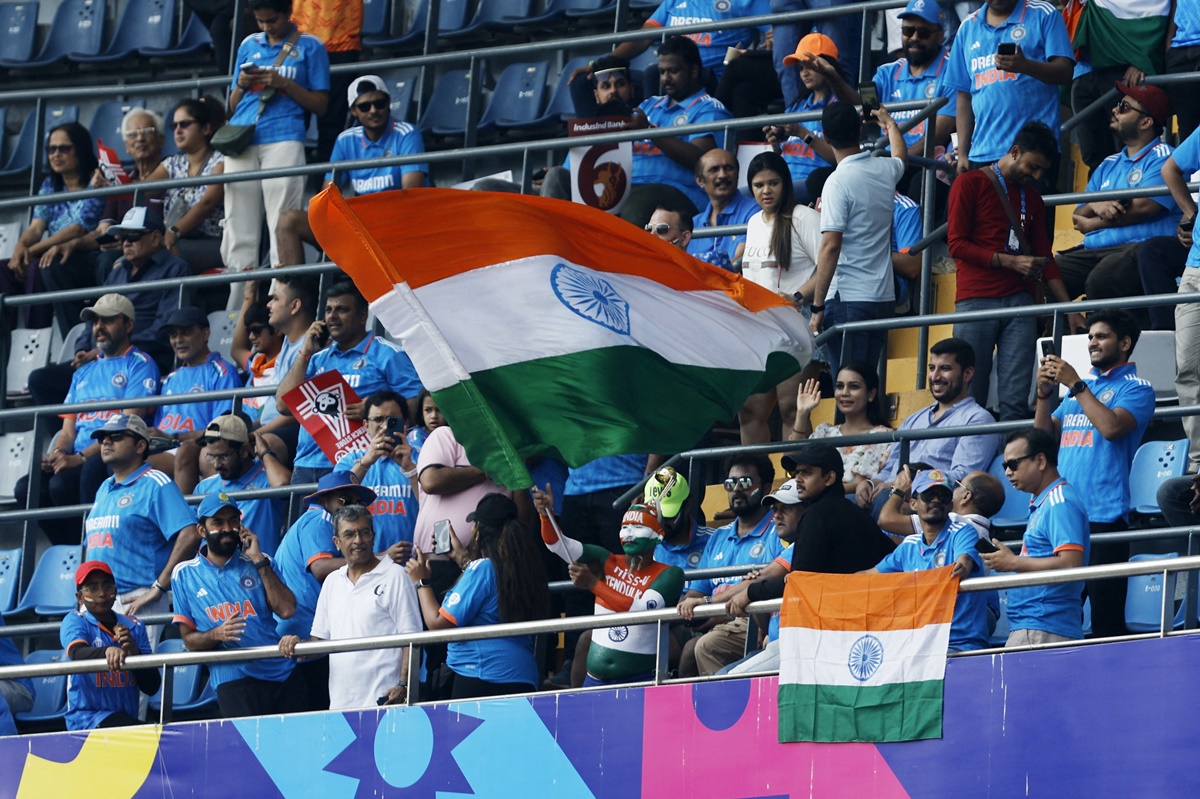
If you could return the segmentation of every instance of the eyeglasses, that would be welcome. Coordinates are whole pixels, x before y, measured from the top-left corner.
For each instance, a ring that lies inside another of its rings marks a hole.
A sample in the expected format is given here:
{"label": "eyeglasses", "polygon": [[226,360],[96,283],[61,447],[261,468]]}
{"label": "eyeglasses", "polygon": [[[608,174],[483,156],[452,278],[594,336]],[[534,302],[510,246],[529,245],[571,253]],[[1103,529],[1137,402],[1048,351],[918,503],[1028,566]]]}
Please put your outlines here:
{"label": "eyeglasses", "polygon": [[196,120],[192,119],[187,119],[183,120],[177,120],[172,123],[172,129],[177,130],[182,129],[186,130],[196,123]]}
{"label": "eyeglasses", "polygon": [[218,463],[223,463],[228,461],[233,455],[233,453],[220,454],[216,454],[209,452],[205,452],[205,457],[209,462]]}
{"label": "eyeglasses", "polygon": [[926,39],[933,35],[936,29],[927,29],[914,26],[902,26],[901,32],[904,38],[911,38]]}
{"label": "eyeglasses", "polygon": [[936,499],[940,499],[944,502],[948,500],[947,492],[943,489],[930,489],[916,495],[923,502],[928,503]]}
{"label": "eyeglasses", "polygon": [[51,144],[46,146],[46,151],[48,155],[61,154],[68,154],[74,151],[74,144]]}
{"label": "eyeglasses", "polygon": [[664,223],[658,223],[656,224],[647,224],[644,229],[647,231],[659,236],[665,236],[671,231],[671,225]]}
{"label": "eyeglasses", "polygon": [[121,242],[135,243],[141,240],[146,234],[142,232],[131,232],[127,233],[123,233],[118,237]]}
{"label": "eyeglasses", "polygon": [[370,423],[387,424],[390,419],[399,419],[402,417],[384,416],[380,416],[370,416],[366,418],[366,421]]}
{"label": "eyeglasses", "polygon": [[122,131],[122,136],[127,139],[133,139],[141,137],[149,138],[160,133],[156,127],[147,127],[131,130]]}
{"label": "eyeglasses", "polygon": [[100,441],[118,442],[126,439],[132,437],[132,434],[126,431],[118,431],[110,433],[104,434],[97,437]]}
{"label": "eyeglasses", "polygon": [[1005,471],[1015,471],[1020,464],[1020,463],[1033,457],[1033,455],[1027,455],[1003,461],[1002,465]]}
{"label": "eyeglasses", "polygon": [[117,594],[117,589],[114,581],[107,581],[99,585],[83,585],[79,587],[79,591],[92,595],[98,595]]}
{"label": "eyeglasses", "polygon": [[362,113],[366,113],[374,109],[382,111],[390,108],[390,101],[387,99],[379,99],[372,101],[366,101],[354,104],[354,109]]}
{"label": "eyeglasses", "polygon": [[1132,106],[1127,99],[1122,99],[1117,103],[1116,108],[1119,113],[1125,113],[1129,111],[1132,111],[1140,115],[1149,117],[1151,115],[1145,111]]}
{"label": "eyeglasses", "polygon": [[755,485],[755,479],[745,476],[736,478],[728,478],[722,483],[726,491],[743,490],[749,489]]}

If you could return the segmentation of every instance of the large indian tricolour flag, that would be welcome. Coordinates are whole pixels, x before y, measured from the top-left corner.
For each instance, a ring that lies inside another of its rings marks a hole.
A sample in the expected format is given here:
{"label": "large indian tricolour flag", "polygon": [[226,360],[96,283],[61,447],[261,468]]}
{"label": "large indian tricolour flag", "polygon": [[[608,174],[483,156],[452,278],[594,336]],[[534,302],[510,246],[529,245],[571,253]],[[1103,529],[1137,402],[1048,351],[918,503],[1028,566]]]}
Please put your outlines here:
{"label": "large indian tricolour flag", "polygon": [[[1163,47],[1159,44],[1147,45],[1148,42],[1160,43],[1166,34],[1172,8],[1171,0],[1080,0],[1067,6],[1068,24],[1074,16],[1075,25],[1072,31],[1072,43],[1095,69],[1122,67],[1131,64],[1149,76],[1163,72]],[[1077,8],[1077,14],[1072,14],[1072,8]]]}
{"label": "large indian tricolour flag", "polygon": [[889,742],[941,737],[945,662],[958,583],[949,566],[937,569],[896,574],[841,575],[794,572],[787,577],[780,624],[779,737],[780,742],[810,741],[829,742]]}
{"label": "large indian tricolour flag", "polygon": [[349,198],[329,188],[310,201],[309,219],[317,238],[331,258],[351,276],[389,332],[398,337],[472,463],[513,490],[531,485],[524,459],[549,454],[574,467],[606,454],[682,451],[693,446],[715,420],[733,418],[747,396],[770,388],[808,363],[813,345],[805,320],[791,302],[727,272],[705,264],[620,219],[581,204],[520,195],[434,189],[393,191]]}

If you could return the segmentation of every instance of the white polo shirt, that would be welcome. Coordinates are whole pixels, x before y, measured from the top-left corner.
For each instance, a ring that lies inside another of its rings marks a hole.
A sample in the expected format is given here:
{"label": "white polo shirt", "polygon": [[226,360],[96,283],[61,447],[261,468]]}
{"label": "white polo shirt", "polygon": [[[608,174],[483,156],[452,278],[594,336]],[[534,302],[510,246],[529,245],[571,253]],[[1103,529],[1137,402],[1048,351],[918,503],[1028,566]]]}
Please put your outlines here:
{"label": "white polo shirt", "polygon": [[[326,577],[319,595],[311,635],[322,640],[336,640],[422,631],[422,619],[416,589],[403,568],[384,557],[375,568],[352,583],[348,576],[348,564]],[[404,680],[400,649],[378,649],[331,654],[329,684],[330,710],[375,707],[378,699]]]}

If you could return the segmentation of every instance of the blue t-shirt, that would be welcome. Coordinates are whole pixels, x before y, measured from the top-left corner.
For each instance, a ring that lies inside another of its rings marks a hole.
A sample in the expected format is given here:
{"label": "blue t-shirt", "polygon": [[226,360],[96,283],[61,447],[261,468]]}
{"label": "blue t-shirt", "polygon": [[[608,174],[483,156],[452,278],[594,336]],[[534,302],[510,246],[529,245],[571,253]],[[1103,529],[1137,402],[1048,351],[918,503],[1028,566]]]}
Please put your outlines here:
{"label": "blue t-shirt", "polygon": [[341,556],[334,543],[331,517],[321,506],[312,506],[302,514],[285,535],[277,551],[271,567],[293,593],[296,601],[296,613],[289,619],[276,618],[279,636],[293,634],[305,639],[309,637],[321,588],[321,584],[309,569],[312,563],[324,558]]}
{"label": "blue t-shirt", "polygon": [[[285,500],[278,499],[240,499],[238,504],[242,514],[242,525],[257,536],[261,551],[268,556],[274,556],[279,546]],[[220,491],[228,492],[271,487],[264,465],[257,459],[243,475],[225,481],[217,473],[203,480],[195,487],[194,494],[205,495]]]}
{"label": "blue t-shirt", "polygon": [[[645,26],[668,27],[772,14],[770,0],[664,0],[646,22]],[[760,32],[765,34],[769,26],[754,28],[730,29],[709,32],[684,34],[698,45],[703,67],[713,70],[714,77],[719,79],[724,69],[724,61],[728,47],[748,48],[755,43]]]}
{"label": "blue t-shirt", "polygon": [[[276,385],[287,374],[299,353],[303,342],[303,336],[293,345],[284,334],[281,338],[280,350],[276,357],[273,375]],[[265,425],[280,414],[279,413],[274,396],[269,395],[262,398],[264,400],[258,421],[260,425]],[[252,380],[252,375],[247,381]]]}
{"label": "blue t-shirt", "polygon": [[[716,226],[743,225],[760,210],[756,202],[751,198],[739,191],[717,216]],[[739,245],[745,244],[746,238],[745,233],[737,235],[729,235],[691,239],[687,248],[688,253],[697,256],[710,251],[721,250],[732,260]],[[711,226],[709,220],[713,210],[711,200],[693,219],[694,230],[699,230]]]}
{"label": "blue t-shirt", "polygon": [[[280,638],[268,602],[262,578],[249,557],[239,552],[229,559],[224,566],[218,566],[206,557],[207,547],[203,547],[197,556],[176,566],[172,575],[172,594],[174,609],[174,621],[203,633],[218,626],[237,613],[246,623],[239,642],[220,642],[216,648],[225,650],[263,646],[277,646]],[[286,658],[266,658],[262,659],[209,665],[211,686],[215,689],[223,683],[247,677],[273,682],[284,682],[294,669],[294,661]]]}
{"label": "blue t-shirt", "polygon": [[[652,139],[633,141],[633,185],[666,184],[678,188],[691,199],[698,209],[707,202],[707,194],[696,184],[693,168],[677,162],[666,155]],[[651,97],[639,105],[652,126],[663,128],[729,119],[733,116],[721,102],[710,95],[703,88],[695,94],[677,103],[666,95]],[[686,142],[713,135],[714,133],[702,132],[680,137]]]}
{"label": "blue t-shirt", "polygon": [[[956,117],[956,91],[946,83],[945,74],[950,51],[944,46],[940,53],[928,64],[923,72],[917,76],[912,75],[907,58],[879,66],[873,78],[879,96],[884,104],[928,100],[937,97],[946,97],[949,101],[937,112],[937,116]],[[905,145],[912,146],[925,134],[927,119],[923,119],[904,135]],[[891,114],[897,123],[901,124],[920,113],[919,109],[897,111]]]}
{"label": "blue t-shirt", "polygon": [[569,470],[564,492],[567,496],[578,496],[615,488],[627,488],[646,480],[645,469],[648,460],[646,454],[630,454],[601,457]]}
{"label": "blue t-shirt", "polygon": [[[816,154],[815,150],[800,137],[790,137],[781,144],[781,155],[787,164],[794,184],[803,184],[809,175],[818,168],[834,166]],[[837,102],[831,92],[825,99],[819,100],[810,95],[788,106],[786,113],[797,113],[819,111],[831,102]],[[801,123],[816,138],[823,138],[823,123],[819,118]]]}
{"label": "blue t-shirt", "polygon": [[[526,683],[536,687],[538,683],[538,670],[534,657],[533,639],[530,635],[514,637],[458,642],[448,644],[447,665],[457,674],[495,683]],[[452,589],[446,595],[439,612],[458,627],[494,625],[501,623],[495,567],[489,558],[481,558],[470,563]]]}
{"label": "blue t-shirt", "polygon": [[[241,388],[241,381],[234,366],[215,351],[210,353],[202,364],[195,366],[181,366],[167,376],[162,383],[162,396],[175,395],[186,396],[193,393]],[[212,420],[223,413],[230,412],[231,400],[215,400],[201,403],[174,403],[160,406],[155,417],[155,427],[169,435],[186,434],[205,429]]]}
{"label": "blue t-shirt", "polygon": [[905,252],[922,238],[922,217],[920,205],[906,195],[897,192],[894,196],[893,209],[893,221],[891,239],[892,252]]}
{"label": "blue t-shirt", "polygon": [[[932,544],[926,544],[923,533],[908,535],[897,547],[875,567],[882,573],[898,573],[934,569],[953,564],[962,555],[967,554],[974,563],[973,574],[978,577],[982,572],[983,564],[975,545],[979,538],[977,531],[971,524],[947,520]],[[950,651],[966,651],[984,648],[988,640],[988,617],[986,597],[982,592],[958,593],[951,625],[949,644]]]}
{"label": "blue t-shirt", "polygon": [[[343,131],[337,138],[330,158],[332,162],[359,160],[424,153],[423,141],[416,127],[406,122],[389,118],[389,124],[378,141],[371,141],[362,126],[356,126]],[[338,173],[338,185],[344,185],[348,177],[356,195],[364,195],[381,191],[402,188],[402,175],[415,172],[428,175],[429,170],[427,164],[407,164],[394,166],[356,169]],[[326,173],[326,180],[333,181],[333,173]]]}
{"label": "blue t-shirt", "polygon": [[411,458],[415,466],[419,464],[419,455],[425,441],[429,437],[429,432],[423,427],[417,427],[409,430],[406,435],[406,440],[411,449]]}
{"label": "blue t-shirt", "polygon": [[150,586],[159,577],[169,558],[174,537],[185,528],[196,523],[195,514],[172,479],[146,463],[121,482],[111,475],[101,485],[85,522],[87,560],[101,560],[110,565],[119,593]]}
{"label": "blue t-shirt", "polygon": [[[784,544],[776,533],[773,514],[767,513],[753,529],[743,536],[737,534],[737,520],[713,531],[705,548],[699,568],[711,568],[755,564],[768,564],[784,550]],[[740,575],[693,580],[689,584],[687,589],[711,596],[742,579]]]}
{"label": "blue t-shirt", "polygon": [[[1038,558],[1049,557],[1061,551],[1082,551],[1084,564],[1088,564],[1090,553],[1090,536],[1087,511],[1076,490],[1064,480],[1060,479],[1049,486],[1031,501],[1032,512],[1023,540],[1021,555]],[[1032,629],[1076,639],[1082,638],[1081,592],[1084,584],[1080,582],[1009,588],[1007,615],[1011,630]]]}
{"label": "blue t-shirt", "polygon": [[[1190,182],[1190,176],[1200,169],[1200,127],[1184,141],[1173,152],[1172,157],[1179,168]],[[1200,268],[1200,237],[1194,237],[1192,246],[1187,256],[1186,267]]]}
{"label": "blue t-shirt", "polygon": [[995,57],[999,43],[1017,43],[1027,59],[1044,62],[1058,56],[1075,61],[1074,52],[1061,12],[1045,0],[1022,0],[1000,26],[994,28],[986,22],[987,5],[981,7],[961,24],[956,35],[945,80],[950,88],[970,94],[975,121],[968,154],[971,161],[990,162],[1000,159],[1011,147],[1017,133],[1024,124],[1032,119],[1045,122],[1057,136],[1060,128],[1059,87],[1047,84],[1029,75],[1006,72],[995,67]]}
{"label": "blue t-shirt", "polygon": [[654,552],[654,560],[665,565],[676,566],[685,570],[696,569],[700,567],[704,552],[714,532],[711,528],[705,527],[693,521],[691,538],[684,544],[671,544],[664,540],[658,543]]}
{"label": "blue t-shirt", "polygon": [[1170,48],[1179,48],[1200,45],[1200,5],[1192,0],[1179,0],[1174,4],[1174,22],[1176,26],[1176,32],[1170,44]]}
{"label": "blue t-shirt", "polygon": [[[370,505],[375,535],[374,551],[381,552],[400,541],[412,542],[418,507],[417,498],[413,495],[409,479],[403,476],[401,465],[390,457],[382,457],[368,468],[360,484],[374,490],[378,498]],[[339,461],[336,467],[338,471],[350,471],[363,457],[363,451],[356,451],[348,454]]]}
{"label": "blue t-shirt", "polygon": [[1075,489],[1088,498],[1088,517],[1091,522],[1109,522],[1126,519],[1130,504],[1129,474],[1134,456],[1155,409],[1155,395],[1150,382],[1136,376],[1136,364],[1131,362],[1102,373],[1094,367],[1086,379],[1091,392],[1102,404],[1111,409],[1122,408],[1134,416],[1136,428],[1117,440],[1110,441],[1100,434],[1084,412],[1077,398],[1069,397],[1064,399],[1052,415],[1062,424],[1057,465],[1059,472]]}
{"label": "blue t-shirt", "polygon": [[[361,398],[365,398],[378,391],[388,389],[397,392],[406,398],[418,396],[423,387],[407,354],[392,342],[379,338],[372,332],[355,345],[342,352],[335,343],[315,354],[307,364],[306,379],[330,371],[338,371]],[[334,465],[302,426],[299,431],[295,467],[329,468]]]}
{"label": "blue t-shirt", "polygon": [[[138,718],[140,694],[135,674],[130,669],[72,674],[68,676],[66,727],[70,731],[94,729],[110,715],[119,712],[134,718]],[[116,645],[112,631],[103,626],[89,611],[83,610],[70,613],[64,618],[60,630],[60,642],[64,650],[69,651],[76,643],[86,647],[107,647]],[[127,627],[141,655],[152,652],[144,624],[132,617],[117,614],[117,623]]]}
{"label": "blue t-shirt", "polygon": [[[1161,167],[1172,154],[1172,148],[1158,137],[1131,157],[1125,148],[1108,157],[1091,172],[1087,188],[1088,192],[1162,185]],[[1173,236],[1182,215],[1170,194],[1148,198],[1162,207],[1162,212],[1155,217],[1136,224],[1104,228],[1084,234],[1084,246],[1089,249],[1116,246],[1160,236]]]}
{"label": "blue t-shirt", "polygon": [[[82,200],[67,200],[37,205],[33,207],[32,217],[46,222],[48,235],[56,234],[73,224],[77,224],[88,231],[95,229],[101,220],[105,204],[105,198],[91,198]],[[68,196],[66,191],[55,191],[51,178],[46,177],[38,191],[38,196],[57,194]]]}
{"label": "blue t-shirt", "polygon": [[[158,393],[160,373],[153,359],[132,345],[123,355],[109,358],[103,355],[75,370],[64,403],[71,404],[153,396]],[[121,414],[119,410],[79,412],[75,414],[76,433],[73,450],[78,453],[94,442],[90,434],[103,425],[109,417]]]}
{"label": "blue t-shirt", "polygon": [[[253,145],[288,141],[304,142],[306,133],[308,111],[284,92],[279,90],[266,104],[256,122],[262,85],[256,84],[245,91],[229,122],[233,125],[256,124]],[[324,45],[317,37],[307,34],[301,34],[294,48],[277,69],[283,75],[309,91],[328,92],[330,88],[329,57]],[[276,69],[273,65],[285,42],[269,44],[265,33],[261,32],[246,37],[238,48],[236,64],[229,89],[230,94],[236,88],[241,64],[252,62],[263,69]]]}

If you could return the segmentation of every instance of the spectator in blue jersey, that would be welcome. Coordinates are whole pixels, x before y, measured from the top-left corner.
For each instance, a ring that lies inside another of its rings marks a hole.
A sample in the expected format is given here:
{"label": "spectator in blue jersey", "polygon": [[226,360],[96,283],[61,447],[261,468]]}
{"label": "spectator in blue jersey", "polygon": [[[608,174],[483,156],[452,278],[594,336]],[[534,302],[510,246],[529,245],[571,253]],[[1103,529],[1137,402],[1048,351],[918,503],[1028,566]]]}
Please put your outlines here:
{"label": "spectator in blue jersey", "polygon": [[[946,71],[945,83],[956,92],[957,169],[959,173],[995,162],[1007,152],[1021,127],[1032,119],[1045,123],[1057,139],[1060,133],[1059,86],[1070,84],[1074,63],[1074,53],[1062,15],[1054,6],[1043,0],[990,0],[960,24]],[[1057,168],[1052,167],[1044,178],[1051,186],[1057,179]],[[1016,46],[1013,54],[1001,54],[999,49]]]}
{"label": "spectator in blue jersey", "polygon": [[[164,323],[179,366],[163,380],[161,393],[165,396],[187,397],[196,393],[240,388],[241,380],[234,366],[208,347],[210,328],[207,314],[193,306],[185,306],[173,311]],[[162,405],[157,410],[153,432],[176,443],[178,447],[174,452],[166,451],[160,468],[171,473],[182,491],[190,494],[199,478],[199,439],[210,422],[230,406],[230,400],[214,400],[205,402],[180,402]]]}
{"label": "spectator in blue jersey", "polygon": [[[274,387],[278,381],[276,371],[278,358],[282,350],[283,335],[272,326],[269,320],[269,311],[265,304],[258,302],[258,281],[249,281],[247,285],[242,308],[234,328],[231,352],[234,361],[247,376],[246,387]],[[242,408],[250,417],[253,424],[258,425],[265,409],[269,406],[274,409],[273,396],[245,397],[241,402]],[[288,455],[291,450],[286,450],[281,454]]]}
{"label": "spectator in blue jersey", "polygon": [[[34,702],[34,686],[32,678],[15,678],[13,679],[0,679],[0,736],[17,734],[13,714],[31,710]],[[0,667],[24,665],[24,661],[13,637],[0,637]],[[5,626],[4,616],[0,616],[0,629]]]}
{"label": "spectator in blue jersey", "polygon": [[404,397],[389,389],[372,393],[365,401],[364,410],[367,432],[371,439],[366,451],[359,450],[346,454],[336,465],[336,470],[350,472],[358,482],[374,491],[377,500],[369,507],[374,520],[375,546],[382,552],[401,542],[411,545],[417,513],[416,484],[417,468],[411,457],[411,449],[405,437],[410,418],[408,404]]}
{"label": "spectator in blue jersey", "polygon": [[[245,647],[277,646],[280,638],[272,614],[285,619],[295,614],[296,598],[271,567],[271,560],[260,548],[256,533],[244,524],[239,504],[222,491],[208,495],[197,510],[203,543],[195,557],[176,566],[172,575],[175,599],[174,620],[188,651],[234,650]],[[209,685],[215,689],[220,713],[225,718],[276,714],[303,710],[304,686],[292,660],[276,658],[210,664]]]}
{"label": "spectator in blue jersey", "polygon": [[[738,189],[739,164],[734,154],[723,148],[715,147],[705,153],[697,160],[695,168],[695,181],[708,198],[708,202],[693,219],[693,231],[707,227],[734,225],[744,225],[759,209],[757,204]],[[696,256],[717,250],[724,251],[732,264],[740,261],[745,245],[745,234],[735,234],[691,239],[686,249],[689,253]]]}
{"label": "spectator in blue jersey", "polygon": [[[146,462],[150,431],[140,416],[123,414],[111,418],[91,435],[100,443],[101,457],[113,474],[101,486],[85,521],[87,559],[102,560],[112,567],[118,590],[116,609],[129,615],[164,613],[170,609],[171,575],[175,565],[195,555],[199,540],[194,513],[170,478]],[[149,630],[151,643],[156,646],[162,628],[157,625]]]}
{"label": "spectator in blue jersey", "polygon": [[[798,65],[800,78],[807,93],[786,108],[787,113],[800,113],[822,111],[828,104],[840,101],[850,103],[857,101],[857,93],[843,78],[837,64],[838,49],[833,40],[823,34],[811,33],[800,41],[795,52],[783,58],[786,65]],[[766,126],[764,132],[767,142],[786,160],[793,182],[793,190],[799,203],[805,204],[815,200],[809,194],[806,183],[808,176],[816,170],[832,166],[835,161],[834,149],[825,141],[821,119],[778,126]]]}
{"label": "spectator in blue jersey", "polygon": [[[1130,505],[1130,471],[1134,456],[1155,409],[1155,393],[1149,381],[1137,377],[1137,369],[1131,358],[1141,331],[1132,314],[1122,310],[1108,310],[1088,315],[1088,349],[1092,369],[1085,381],[1068,362],[1054,355],[1043,358],[1039,369],[1035,426],[1059,439],[1058,456],[1062,475],[1085,499],[1091,534],[1127,530]],[[1126,633],[1124,618],[1126,580],[1089,581],[1088,590],[1092,605],[1094,634],[1099,638]],[[1128,542],[1096,544],[1089,565],[1127,561],[1130,555]],[[1059,396],[1058,385],[1068,388],[1068,396],[1051,412],[1054,401]]]}
{"label": "spectator in blue jersey", "polygon": [[[260,30],[240,43],[235,62],[239,66],[229,86],[228,105],[231,125],[255,125],[253,143],[237,156],[226,155],[225,174],[261,169],[266,170],[302,165],[305,160],[304,146],[308,115],[324,116],[328,104],[330,84],[329,57],[323,43],[314,36],[302,33],[291,19],[292,0],[249,0],[248,6]],[[259,267],[259,249],[264,211],[270,240],[270,263],[280,263],[276,231],[280,215],[287,210],[300,209],[303,198],[303,176],[292,176],[227,184],[224,200],[226,225],[221,254],[227,268],[242,269]]]}
{"label": "spectator in blue jersey", "polygon": [[[837,60],[840,73],[852,83],[856,83],[859,77],[862,23],[864,18],[860,15],[846,13],[817,20],[807,20],[778,24],[773,27],[774,36],[772,44],[774,63],[779,79],[785,104],[791,106],[804,98],[805,86],[798,73],[796,62],[787,60],[798,49],[797,44],[811,33],[816,32],[833,42],[838,54],[833,56]],[[770,0],[771,12],[776,13],[825,9],[844,4],[843,0]]]}
{"label": "spectator in blue jersey", "polygon": [[[1090,536],[1088,528],[1088,511],[1078,489],[1060,475],[1057,467],[1059,448],[1053,436],[1045,430],[1030,428],[1013,432],[1006,440],[1003,466],[1010,482],[1016,489],[1032,495],[1031,514],[1025,531],[1020,555],[1015,555],[995,537],[991,539],[999,551],[981,554],[984,564],[993,571],[1024,573],[1076,568],[1089,564]],[[1011,630],[1006,646],[1023,646],[1083,639],[1081,600],[1083,582],[1069,582],[1007,589],[1007,616]]]}
{"label": "spectator in blue jersey", "polygon": [[[1180,219],[1179,209],[1172,197],[1167,195],[1129,200],[1099,200],[1078,205],[1071,219],[1076,230],[1084,235],[1082,245],[1054,254],[1069,297],[1086,293],[1089,300],[1139,296],[1143,291],[1137,264],[1137,245],[1149,237],[1173,235]],[[1160,88],[1146,84],[1132,86],[1117,82],[1116,87],[1122,96],[1111,111],[1109,126],[1123,145],[1122,150],[1103,159],[1091,172],[1087,187],[1088,192],[1095,192],[1163,185],[1162,168],[1174,150],[1161,139],[1161,130],[1169,123],[1171,114],[1166,93]]]}
{"label": "spectator in blue jersey", "polygon": [[[260,383],[267,385],[277,385],[295,363],[308,331],[315,318],[319,296],[318,282],[306,275],[273,278],[266,301],[267,321],[280,337],[279,350],[269,376],[264,374]],[[281,440],[277,452],[290,465],[295,455],[300,426],[291,415],[280,414],[275,396],[263,397],[263,406],[253,427],[260,433],[277,435]],[[255,286],[254,293],[257,298],[257,282],[247,284]]]}
{"label": "spectator in blue jersey", "polygon": [[[976,528],[966,521],[957,521],[951,518],[954,485],[946,473],[939,470],[918,472],[913,482],[910,503],[918,531],[908,536],[888,555],[865,573],[893,573],[919,571],[953,565],[952,576],[965,579],[982,570],[982,561],[975,545],[979,538]],[[985,648],[989,634],[987,605],[984,591],[958,594],[950,629],[949,652],[959,652]]]}
{"label": "spectator in blue jersey", "polygon": [[74,674],[68,676],[66,727],[71,731],[139,725],[139,704],[143,693],[147,698],[159,689],[161,678],[157,668],[127,669],[123,666],[127,657],[150,654],[152,650],[145,624],[130,615],[115,610],[118,589],[109,564],[89,559],[78,567],[75,574],[76,598],[83,608],[65,616],[59,631],[60,641],[69,660],[105,660],[109,670]]}
{"label": "spectator in blue jersey", "polygon": [[[431,573],[424,553],[418,549],[405,567],[416,588],[426,628],[433,630],[544,620],[549,609],[549,596],[541,555],[532,538],[518,520],[518,505],[505,494],[493,493],[485,496],[467,518],[473,529],[467,546],[468,562],[462,574],[440,604],[430,583]],[[535,691],[540,683],[532,635],[449,643],[446,664],[453,674],[452,699],[465,699]]]}
{"label": "spectator in blue jersey", "polygon": [[[81,313],[81,320],[90,323],[99,356],[81,364],[71,377],[65,400],[67,404],[154,396],[159,389],[159,370],[152,358],[129,342],[135,323],[133,304],[121,294],[105,294]],[[118,411],[103,411],[85,411],[65,416],[53,447],[43,459],[40,473],[42,506],[60,506],[92,502],[109,471],[100,457],[101,447],[91,435]],[[43,532],[56,544],[79,543],[79,525],[75,519],[46,520],[41,521]],[[24,476],[17,481],[14,493],[20,507],[27,505],[28,477]],[[140,414],[144,409],[130,409],[125,413]]]}
{"label": "spectator in blue jersey", "polygon": [[[1186,1],[1172,3],[1173,17],[1167,31],[1168,46],[1165,59],[1166,73],[1173,74],[1200,71],[1200,5]],[[1200,98],[1193,82],[1185,82],[1167,87],[1167,92],[1177,116],[1179,140],[1184,142],[1200,125]]]}
{"label": "spectator in blue jersey", "polygon": [[[735,520],[729,524],[713,531],[700,562],[700,568],[769,563],[782,552],[783,545],[776,533],[769,508],[762,505],[761,498],[769,493],[775,477],[775,468],[768,457],[757,455],[738,455],[731,459],[724,485]],[[724,619],[717,617],[695,625],[700,635],[686,643],[680,661],[680,676],[708,675],[737,660],[744,654],[747,625],[746,619]],[[723,600],[722,593],[740,581],[739,575],[692,580],[677,606],[679,615],[690,622],[694,620],[693,612],[696,606]]]}
{"label": "spectator in blue jersey", "polygon": [[[271,566],[296,597],[295,614],[286,619],[276,615],[279,636],[295,635],[302,640],[309,637],[322,584],[327,576],[346,564],[335,544],[332,515],[341,508],[352,505],[368,505],[376,500],[372,489],[356,484],[349,473],[336,471],[324,476],[318,483],[318,491],[303,498],[306,509],[288,531],[278,549]],[[301,662],[299,666],[308,687],[307,710],[328,710],[329,660],[323,656]]]}
{"label": "spectator in blue jersey", "polygon": [[[368,306],[366,300],[349,279],[335,282],[327,292],[324,319],[312,322],[293,365],[281,379],[276,395],[278,409],[281,414],[292,415],[282,398],[306,379],[336,369],[361,398],[386,388],[413,399],[421,392],[422,386],[410,359],[398,346],[367,331]],[[310,483],[333,470],[333,464],[306,430],[300,429],[293,469],[295,482]],[[359,421],[365,419],[365,400],[347,405],[345,412],[349,419]],[[327,346],[322,346],[326,336],[332,341]]]}
{"label": "spectator in blue jersey", "polygon": [[[228,412],[217,417],[205,429],[201,438],[202,457],[215,473],[196,484],[195,493],[202,495],[224,492],[282,487],[291,483],[291,471],[276,453],[266,446],[263,437],[256,434],[252,438],[245,418]],[[242,499],[239,505],[244,525],[255,532],[261,552],[274,557],[279,545],[286,501],[282,498]]]}
{"label": "spectator in blue jersey", "polygon": [[[383,79],[373,74],[356,78],[350,85],[347,97],[353,117],[359,124],[344,131],[337,137],[330,160],[340,162],[425,153],[420,131],[412,124],[392,117],[390,107],[391,99]],[[419,188],[427,185],[428,165],[418,163],[392,166],[342,170],[326,174],[325,185],[349,186],[355,195],[364,195],[387,190]],[[319,246],[309,224],[307,213],[302,210],[289,210],[281,213],[276,231],[278,265],[300,264],[304,262],[302,242]]]}
{"label": "spectator in blue jersey", "polygon": [[[1177,242],[1186,252],[1185,265],[1178,289],[1179,293],[1190,293],[1200,290],[1200,248],[1193,237],[1193,229],[1197,214],[1197,203],[1187,184],[1192,174],[1200,169],[1200,134],[1193,132],[1176,150],[1162,167],[1162,176],[1182,214],[1180,225],[1176,229]],[[1178,304],[1175,309],[1176,333],[1176,387],[1181,405],[1196,405],[1200,400],[1200,303]],[[1196,472],[1200,467],[1200,417],[1188,416],[1183,418],[1184,429],[1191,442],[1188,472]]]}
{"label": "spectator in blue jersey", "polygon": [[[688,216],[694,216],[708,199],[694,179],[696,163],[703,154],[717,146],[714,133],[700,132],[684,136],[638,140],[633,143],[633,189],[621,212],[621,218],[643,227],[657,206],[667,204],[689,207]],[[658,49],[658,68],[663,94],[647,98],[634,110],[629,127],[633,129],[662,128],[729,119],[732,115],[720,102],[708,94],[701,80],[701,54],[693,41],[680,35],[667,38]]]}

